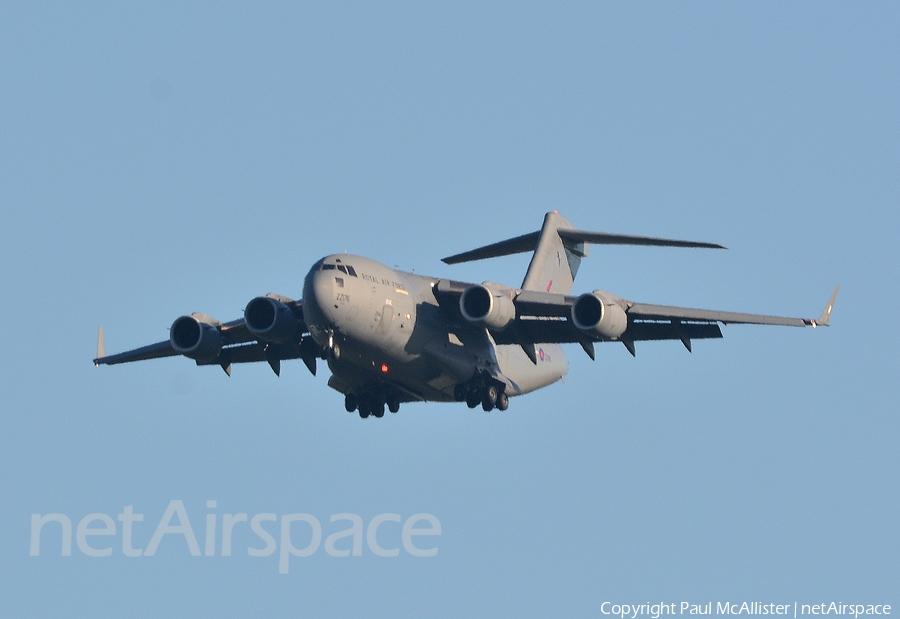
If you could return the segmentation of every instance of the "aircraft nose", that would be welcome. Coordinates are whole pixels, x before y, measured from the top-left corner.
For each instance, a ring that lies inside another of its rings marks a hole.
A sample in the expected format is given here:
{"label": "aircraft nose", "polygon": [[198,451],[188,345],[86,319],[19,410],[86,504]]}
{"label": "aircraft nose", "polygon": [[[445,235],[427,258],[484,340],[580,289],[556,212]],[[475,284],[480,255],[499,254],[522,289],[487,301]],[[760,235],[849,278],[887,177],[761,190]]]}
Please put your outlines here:
{"label": "aircraft nose", "polygon": [[328,311],[334,307],[332,303],[334,283],[334,278],[332,274],[328,272],[317,272],[314,277],[314,294],[317,304],[325,316],[330,319],[332,312]]}
{"label": "aircraft nose", "polygon": [[308,274],[304,283],[303,302],[304,319],[311,332],[316,340],[321,338],[333,321],[333,277],[331,272],[318,270],[315,266]]}

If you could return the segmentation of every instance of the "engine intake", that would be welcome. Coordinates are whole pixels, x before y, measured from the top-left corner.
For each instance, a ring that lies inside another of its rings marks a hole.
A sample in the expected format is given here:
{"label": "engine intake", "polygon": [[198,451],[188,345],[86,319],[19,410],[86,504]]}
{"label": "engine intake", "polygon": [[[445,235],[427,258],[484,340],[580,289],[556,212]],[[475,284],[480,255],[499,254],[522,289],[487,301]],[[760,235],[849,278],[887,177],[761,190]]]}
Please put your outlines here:
{"label": "engine intake", "polygon": [[502,293],[492,290],[482,285],[473,285],[466,289],[460,297],[460,310],[462,315],[467,321],[485,326],[494,330],[502,330],[515,319],[516,312],[515,307],[511,299]]}
{"label": "engine intake", "polygon": [[296,316],[288,306],[274,298],[265,296],[255,298],[248,303],[244,311],[244,319],[249,331],[260,340],[264,341],[281,343],[287,341],[296,335],[300,324]]}
{"label": "engine intake", "polygon": [[222,341],[215,320],[201,313],[195,313],[189,316],[181,316],[173,322],[170,331],[170,342],[174,350],[183,355],[199,362],[211,361],[218,356],[222,348]]}
{"label": "engine intake", "polygon": [[624,310],[610,294],[598,290],[593,292],[580,295],[573,304],[571,308],[571,319],[576,328],[586,333],[609,339],[616,339],[624,333],[627,328],[627,316]]}

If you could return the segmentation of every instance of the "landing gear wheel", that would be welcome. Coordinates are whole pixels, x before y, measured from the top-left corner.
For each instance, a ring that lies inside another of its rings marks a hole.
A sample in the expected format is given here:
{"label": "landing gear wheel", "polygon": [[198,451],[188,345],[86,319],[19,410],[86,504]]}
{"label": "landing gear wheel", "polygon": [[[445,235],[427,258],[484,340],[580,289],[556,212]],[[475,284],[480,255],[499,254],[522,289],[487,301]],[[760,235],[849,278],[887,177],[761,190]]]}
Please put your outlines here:
{"label": "landing gear wheel", "polygon": [[468,391],[466,397],[466,403],[469,409],[474,409],[478,405],[481,400],[478,390],[473,388]]}
{"label": "landing gear wheel", "polygon": [[400,405],[399,396],[393,395],[388,398],[387,404],[388,408],[391,413],[396,413],[400,410]]}
{"label": "landing gear wheel", "polygon": [[355,394],[349,393],[345,395],[345,407],[346,411],[351,413],[355,411],[357,407],[357,399]]}
{"label": "landing gear wheel", "polygon": [[498,396],[498,390],[496,386],[492,384],[487,386],[484,391],[484,394],[482,400],[482,407],[485,412],[488,412],[492,410],[497,402]]}
{"label": "landing gear wheel", "polygon": [[373,407],[372,414],[377,418],[382,418],[385,413],[385,404],[382,402],[377,402]]}
{"label": "landing gear wheel", "polygon": [[340,347],[337,342],[334,342],[331,347],[325,350],[325,354],[330,361],[336,361],[340,359],[341,353]]}
{"label": "landing gear wheel", "polygon": [[368,417],[372,412],[372,403],[371,398],[364,394],[363,394],[358,397],[358,411],[360,418],[364,419]]}
{"label": "landing gear wheel", "polygon": [[508,397],[505,392],[501,392],[498,397],[497,401],[496,406],[498,410],[503,411],[507,410],[509,405],[509,401]]}

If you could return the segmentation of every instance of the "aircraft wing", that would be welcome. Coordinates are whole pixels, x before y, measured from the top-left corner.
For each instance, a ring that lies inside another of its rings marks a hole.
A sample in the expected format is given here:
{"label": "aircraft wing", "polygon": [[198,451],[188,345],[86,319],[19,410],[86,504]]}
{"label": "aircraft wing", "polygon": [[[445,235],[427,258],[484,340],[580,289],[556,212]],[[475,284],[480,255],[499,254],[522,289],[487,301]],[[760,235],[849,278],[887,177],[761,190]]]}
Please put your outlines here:
{"label": "aircraft wing", "polygon": [[[197,365],[219,365],[230,375],[232,363],[267,361],[276,374],[280,374],[280,361],[301,358],[314,375],[317,361],[321,351],[310,337],[303,337],[308,331],[302,319],[302,303],[272,294],[268,296],[284,305],[298,319],[297,336],[283,341],[266,341],[253,334],[243,318],[224,323],[220,323],[201,314],[191,315],[196,319],[215,328],[222,346],[214,357],[195,359]],[[112,355],[106,355],[102,326],[99,331],[97,356],[93,361],[95,365],[112,365],[180,355],[179,351],[174,348],[170,339]]]}
{"label": "aircraft wing", "polygon": [[[627,328],[615,339],[576,329],[572,319],[572,307],[579,297],[535,291],[510,291],[516,314],[515,320],[501,330],[490,330],[496,344],[519,344],[531,357],[534,343],[579,343],[593,359],[593,342],[620,341],[634,354],[634,342],[648,340],[680,340],[689,351],[693,339],[722,338],[722,333],[719,324],[749,324],[795,326],[827,326],[838,289],[836,288],[819,319],[798,318],[676,307],[632,302],[604,293],[623,309],[627,318]],[[470,284],[442,280],[434,287],[439,303],[448,311],[454,304],[456,316],[462,318],[458,308],[460,296]]]}
{"label": "aircraft wing", "polygon": [[[95,366],[104,365],[113,365],[117,364],[179,355],[179,353],[173,349],[169,340],[165,340],[125,352],[107,356],[98,351],[98,357],[93,360]],[[98,348],[103,346],[102,331],[98,341]]]}
{"label": "aircraft wing", "polygon": [[[101,327],[98,346],[98,357],[93,360],[95,365],[111,365],[179,355],[180,353],[173,348],[170,340],[166,340],[114,355],[105,355],[102,329]],[[227,349],[230,345],[253,341],[256,340],[249,332],[242,318],[219,326],[218,329],[223,341],[223,350]]]}

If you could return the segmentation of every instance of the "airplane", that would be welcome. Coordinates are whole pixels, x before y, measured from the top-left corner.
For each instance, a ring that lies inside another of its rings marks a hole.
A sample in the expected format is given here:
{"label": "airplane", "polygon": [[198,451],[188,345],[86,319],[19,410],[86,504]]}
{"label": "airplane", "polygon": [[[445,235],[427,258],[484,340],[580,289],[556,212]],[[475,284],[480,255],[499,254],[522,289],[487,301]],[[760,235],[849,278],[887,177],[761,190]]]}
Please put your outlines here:
{"label": "airplane", "polygon": [[510,397],[523,395],[564,379],[569,365],[561,344],[578,343],[593,361],[597,342],[621,342],[633,357],[638,340],[679,340],[690,353],[694,339],[722,338],[719,323],[827,327],[839,287],[836,287],[819,319],[793,318],[654,305],[629,301],[601,289],[571,296],[574,279],[590,244],[607,244],[726,249],[718,244],[582,231],[555,211],[545,214],[542,229],[442,259],[453,264],[513,254],[533,252],[525,277],[519,289],[491,282],[475,284],[400,271],[355,254],[332,254],[315,262],[305,277],[300,301],[272,293],[250,300],[242,318],[224,323],[198,312],[175,319],[167,340],[107,357],[102,325],[98,331],[97,367],[181,355],[201,365],[220,365],[230,377],[233,364],[266,361],[279,376],[282,360],[301,359],[314,376],[319,358],[326,361],[331,374],[327,385],[344,395],[345,410],[363,417],[383,418],[386,406],[394,414],[404,402],[464,402],[471,408],[507,410]]}

